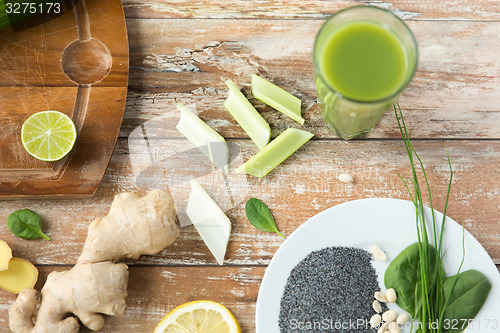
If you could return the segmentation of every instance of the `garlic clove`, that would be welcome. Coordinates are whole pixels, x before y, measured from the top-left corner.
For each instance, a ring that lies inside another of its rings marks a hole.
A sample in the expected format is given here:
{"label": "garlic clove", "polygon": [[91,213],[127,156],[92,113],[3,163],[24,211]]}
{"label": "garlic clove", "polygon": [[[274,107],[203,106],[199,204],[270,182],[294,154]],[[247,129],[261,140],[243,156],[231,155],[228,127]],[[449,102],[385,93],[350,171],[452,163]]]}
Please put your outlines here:
{"label": "garlic clove", "polygon": [[380,302],[386,303],[387,301],[386,295],[382,292],[375,292],[374,297],[374,298]]}
{"label": "garlic clove", "polygon": [[384,333],[388,330],[387,329],[388,324],[387,323],[383,323],[379,328],[377,331],[377,333]]}
{"label": "garlic clove", "polygon": [[386,297],[387,301],[392,303],[396,302],[397,297],[396,292],[393,288],[391,288],[386,291]]}
{"label": "garlic clove", "polygon": [[380,303],[378,302],[380,301],[375,300],[372,305],[372,307],[377,313],[381,313],[382,311],[382,307]]}
{"label": "garlic clove", "polygon": [[370,320],[370,325],[372,328],[376,328],[379,327],[382,321],[381,315],[377,314],[376,314],[372,316]]}
{"label": "garlic clove", "polygon": [[396,322],[392,322],[387,325],[388,331],[390,333],[401,333],[401,331]]}
{"label": "garlic clove", "polygon": [[343,173],[344,174],[340,174],[338,177],[339,180],[344,183],[353,183],[354,181],[353,177],[351,175]]}
{"label": "garlic clove", "polygon": [[409,321],[410,320],[410,316],[406,313],[402,313],[397,317],[396,321],[399,326],[403,325]]}
{"label": "garlic clove", "polygon": [[372,254],[375,259],[381,261],[386,261],[387,259],[387,257],[385,253],[379,246],[375,245],[373,247],[372,245],[371,252]]}
{"label": "garlic clove", "polygon": [[395,321],[397,317],[397,314],[395,310],[388,310],[382,314],[382,318],[385,322],[389,323]]}

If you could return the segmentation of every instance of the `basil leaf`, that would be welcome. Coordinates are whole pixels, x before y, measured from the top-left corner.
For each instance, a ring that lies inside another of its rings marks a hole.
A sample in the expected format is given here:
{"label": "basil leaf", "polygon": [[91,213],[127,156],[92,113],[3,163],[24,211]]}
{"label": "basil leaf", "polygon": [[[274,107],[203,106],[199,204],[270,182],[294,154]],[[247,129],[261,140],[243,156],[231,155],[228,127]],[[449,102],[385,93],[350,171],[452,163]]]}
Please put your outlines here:
{"label": "basil leaf", "polygon": [[[413,315],[414,319],[416,316],[416,310],[420,309],[422,301],[420,284],[422,279],[421,278],[420,262],[419,243],[417,242],[404,249],[391,263],[387,269],[384,276],[384,283],[387,288],[393,288],[396,292],[398,296],[397,303],[401,308]],[[427,244],[430,262],[429,267],[433,267],[432,275],[435,275],[434,271],[436,262],[435,249],[431,246]]]}
{"label": "basil leaf", "polygon": [[485,302],[491,288],[491,284],[485,275],[476,270],[468,270],[447,278],[443,284],[443,290],[447,301],[447,305],[444,314],[443,323],[451,323],[458,320],[459,326],[445,325],[442,333],[457,333],[463,331],[467,325],[477,314]]}
{"label": "basil leaf", "polygon": [[286,238],[284,234],[279,231],[276,226],[275,221],[269,208],[260,200],[256,198],[251,198],[247,201],[245,209],[246,215],[251,224],[258,229],[262,231],[270,232],[274,232],[281,236],[281,237]]}
{"label": "basil leaf", "polygon": [[30,239],[43,238],[47,240],[51,239],[43,233],[41,229],[41,217],[34,212],[28,209],[22,209],[24,210],[19,210],[9,215],[7,222],[8,227],[11,232],[15,235],[21,238],[26,239]]}

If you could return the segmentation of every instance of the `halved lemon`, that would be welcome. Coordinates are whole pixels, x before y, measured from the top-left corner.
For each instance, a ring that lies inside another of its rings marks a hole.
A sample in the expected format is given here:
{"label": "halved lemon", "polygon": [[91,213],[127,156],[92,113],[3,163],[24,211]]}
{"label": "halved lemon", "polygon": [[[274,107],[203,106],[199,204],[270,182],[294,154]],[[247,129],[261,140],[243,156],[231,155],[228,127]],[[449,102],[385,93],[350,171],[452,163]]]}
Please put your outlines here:
{"label": "halved lemon", "polygon": [[197,301],[189,302],[179,306],[173,310],[162,319],[155,329],[153,333],[240,333],[241,329],[235,318],[227,308],[217,302],[203,300]]}
{"label": "halved lemon", "polygon": [[32,115],[23,123],[21,131],[21,140],[25,149],[29,154],[42,161],[56,161],[61,159],[71,151],[75,143],[77,134],[75,126],[72,120],[66,115],[58,111],[42,111]]}

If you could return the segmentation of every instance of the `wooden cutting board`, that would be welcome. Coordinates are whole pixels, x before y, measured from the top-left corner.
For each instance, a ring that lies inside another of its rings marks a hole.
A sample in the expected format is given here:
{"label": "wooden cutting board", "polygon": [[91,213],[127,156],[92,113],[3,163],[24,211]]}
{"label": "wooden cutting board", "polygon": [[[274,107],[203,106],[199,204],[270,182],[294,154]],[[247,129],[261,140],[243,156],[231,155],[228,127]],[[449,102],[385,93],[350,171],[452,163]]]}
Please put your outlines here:
{"label": "wooden cutting board", "polygon": [[[128,43],[124,15],[120,0],[75,0],[62,2],[60,14],[43,14],[0,31],[0,197],[7,198],[34,197],[62,197],[91,196],[98,188],[116,144],[126,100],[128,77]],[[71,116],[79,133],[73,151],[61,161],[49,163],[37,160],[25,151],[20,139],[20,131],[23,123],[31,114],[46,110],[57,110]]]}

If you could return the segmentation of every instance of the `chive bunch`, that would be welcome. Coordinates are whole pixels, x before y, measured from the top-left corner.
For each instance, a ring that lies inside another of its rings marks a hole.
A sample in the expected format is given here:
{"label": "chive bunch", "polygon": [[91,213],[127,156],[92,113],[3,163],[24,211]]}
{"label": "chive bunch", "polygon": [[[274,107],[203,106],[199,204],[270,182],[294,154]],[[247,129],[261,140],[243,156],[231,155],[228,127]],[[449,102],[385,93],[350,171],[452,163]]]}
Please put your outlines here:
{"label": "chive bunch", "polygon": [[[411,165],[411,171],[410,185],[400,176],[416,209],[416,223],[418,242],[419,264],[417,278],[416,300],[414,318],[419,318],[423,325],[422,332],[438,333],[443,331],[443,319],[450,294],[445,295],[444,282],[446,278],[442,262],[444,256],[443,245],[443,238],[447,208],[453,176],[453,172],[449,156],[447,156],[450,174],[443,216],[439,232],[435,220],[433,203],[428,178],[423,163],[410,141],[411,133],[407,129],[400,106],[397,104],[394,108],[398,124]],[[425,218],[422,191],[416,172],[416,164],[420,166],[424,179],[431,210],[432,229],[428,232]],[[457,275],[461,270],[464,258],[463,256]],[[431,237],[436,246],[432,246],[430,241]],[[427,323],[437,323],[437,325],[427,325]]]}

